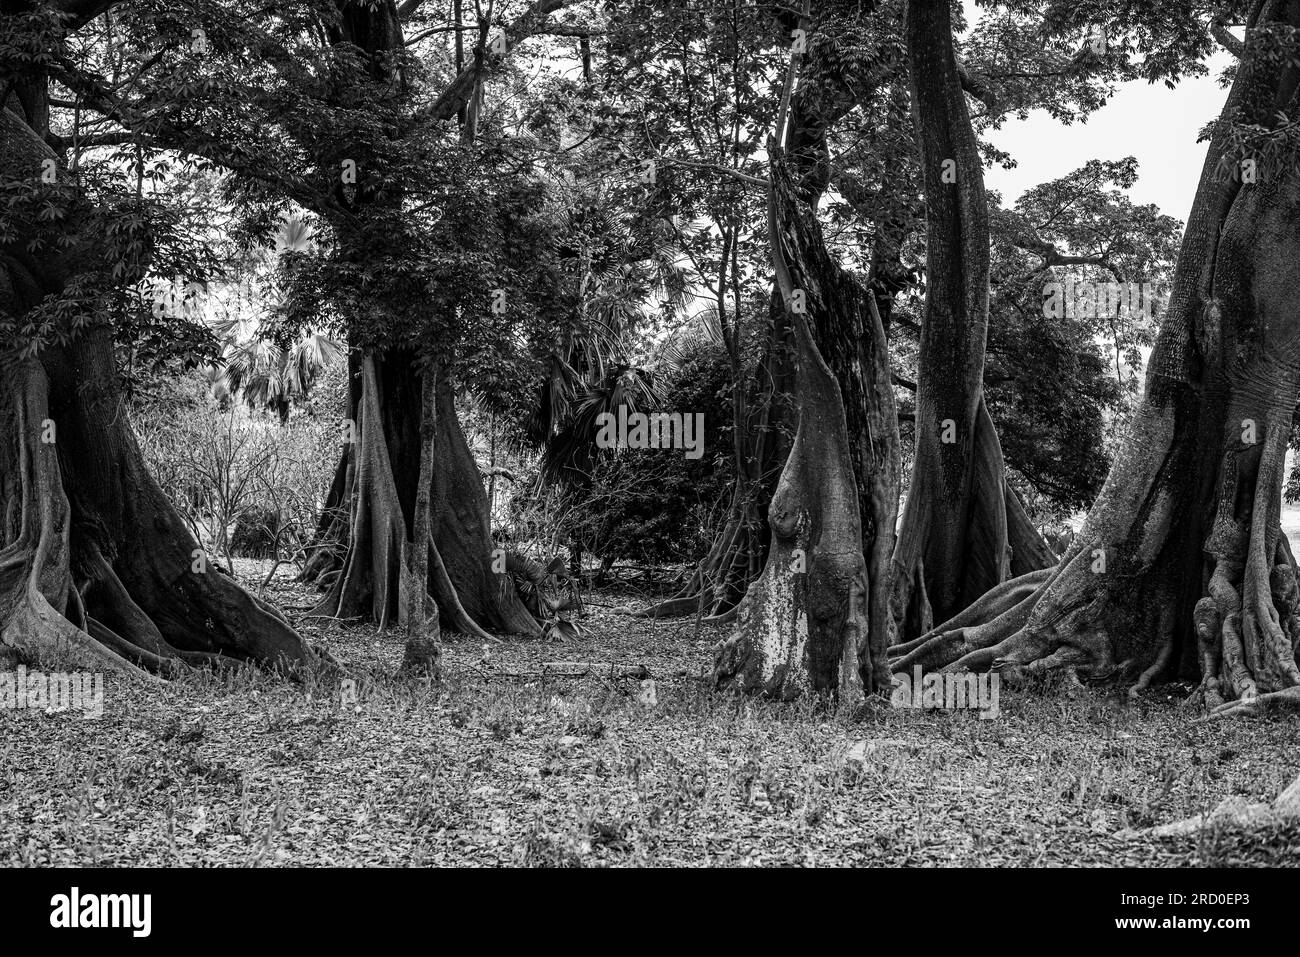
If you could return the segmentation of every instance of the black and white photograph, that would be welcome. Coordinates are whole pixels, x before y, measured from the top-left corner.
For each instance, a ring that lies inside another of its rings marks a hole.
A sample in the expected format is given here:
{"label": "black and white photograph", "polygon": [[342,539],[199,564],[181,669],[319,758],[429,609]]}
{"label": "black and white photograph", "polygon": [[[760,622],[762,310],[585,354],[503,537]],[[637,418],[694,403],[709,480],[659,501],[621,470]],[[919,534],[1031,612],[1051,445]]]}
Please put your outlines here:
{"label": "black and white photograph", "polygon": [[[1055,933],[1176,941],[1197,932],[1228,948],[1290,921],[1283,871],[1300,858],[1300,0],[0,0],[0,865],[8,916],[53,940],[192,941],[195,906],[252,897],[286,912],[381,898],[452,917],[472,893],[559,895],[551,917],[635,932],[659,871],[746,870],[745,895],[812,893],[812,870],[864,870],[832,910],[884,894],[894,922],[932,922],[953,896],[997,920],[1052,919]],[[644,872],[615,881],[511,885],[508,872],[553,868]],[[211,939],[255,926],[230,902]],[[474,871],[433,885],[397,868]]]}

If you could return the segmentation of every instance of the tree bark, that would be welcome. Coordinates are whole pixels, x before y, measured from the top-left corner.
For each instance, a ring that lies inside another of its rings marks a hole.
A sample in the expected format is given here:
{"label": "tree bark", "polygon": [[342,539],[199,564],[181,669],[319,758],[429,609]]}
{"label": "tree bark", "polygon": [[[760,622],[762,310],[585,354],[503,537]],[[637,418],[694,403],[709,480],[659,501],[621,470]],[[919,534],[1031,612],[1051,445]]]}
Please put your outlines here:
{"label": "tree bark", "polygon": [[[981,163],[954,54],[950,6],[946,0],[908,0],[906,32],[927,213],[926,293],[918,363],[915,453],[910,486],[895,553],[894,611],[904,638],[915,637],[932,617],[945,621],[1011,575],[1013,567],[1028,570],[1050,560],[1050,554],[1018,506],[1008,511],[1009,490],[998,435],[984,403],[982,385],[988,319],[989,221]],[[1010,545],[1013,538],[1023,544],[1014,554]]]}
{"label": "tree bark", "polygon": [[990,602],[985,616],[946,624],[901,654],[894,667],[1000,668],[1011,674],[1068,666],[1087,678],[1125,680],[1137,692],[1162,675],[1200,673],[1203,702],[1230,712],[1297,700],[1300,596],[1293,557],[1280,527],[1281,469],[1300,383],[1300,311],[1292,292],[1300,278],[1300,177],[1289,155],[1261,164],[1255,183],[1233,174],[1241,158],[1231,132],[1235,123],[1267,132],[1296,110],[1300,71],[1287,60],[1261,55],[1253,39],[1258,24],[1300,27],[1300,2],[1271,0],[1260,4],[1248,27],[1246,51],[1209,149],[1177,264],[1170,303],[1149,365],[1144,396],[1119,454],[1079,536],[1054,571],[1017,602]]}
{"label": "tree bark", "polygon": [[426,369],[422,385],[419,468],[412,538],[404,544],[401,586],[401,610],[406,639],[403,667],[405,671],[437,676],[440,652],[437,603],[429,601],[427,592],[429,555],[433,547],[430,528],[431,508],[430,502],[436,429],[436,377],[432,370]]}
{"label": "tree bark", "polygon": [[740,603],[734,633],[719,647],[713,676],[717,685],[789,700],[807,693],[836,693],[842,706],[851,706],[863,696],[862,659],[870,653],[867,567],[863,554],[858,499],[843,394],[814,339],[814,327],[831,327],[839,318],[845,280],[826,255],[814,211],[796,204],[795,187],[778,148],[773,145],[769,220],[773,261],[796,341],[796,392],[799,409],[797,433],[768,512],[772,538],[764,571]]}

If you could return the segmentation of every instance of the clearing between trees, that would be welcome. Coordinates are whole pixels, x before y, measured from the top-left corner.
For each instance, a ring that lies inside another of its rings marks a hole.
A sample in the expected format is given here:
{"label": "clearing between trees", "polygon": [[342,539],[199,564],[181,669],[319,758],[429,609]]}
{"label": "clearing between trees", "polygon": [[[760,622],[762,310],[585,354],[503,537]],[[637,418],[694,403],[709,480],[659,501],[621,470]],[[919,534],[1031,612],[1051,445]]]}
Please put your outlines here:
{"label": "clearing between trees", "polygon": [[[1121,831],[1168,824],[1212,810],[1226,797],[1268,804],[1300,770],[1294,718],[1194,724],[1181,700],[1191,687],[1166,687],[1133,700],[1098,690],[1002,689],[999,718],[871,705],[849,720],[805,700],[789,704],[714,694],[706,680],[721,627],[627,618],[591,604],[583,637],[570,642],[489,644],[451,637],[443,645],[444,684],[392,678],[405,650],[400,635],[376,635],[371,626],[297,624],[346,664],[357,682],[355,701],[344,704],[338,679],[287,683],[253,670],[218,675],[202,671],[159,687],[108,683],[103,719],[0,711],[0,862],[9,865],[633,865],[1122,866],[1281,865],[1300,856],[1300,823],[1258,829],[1211,823],[1178,837],[1119,836]],[[282,606],[304,605],[313,597],[285,572],[270,590]],[[655,677],[652,706],[637,675],[642,666]],[[253,562],[238,563],[250,584],[265,572]],[[628,596],[602,593],[591,598],[612,604]]]}

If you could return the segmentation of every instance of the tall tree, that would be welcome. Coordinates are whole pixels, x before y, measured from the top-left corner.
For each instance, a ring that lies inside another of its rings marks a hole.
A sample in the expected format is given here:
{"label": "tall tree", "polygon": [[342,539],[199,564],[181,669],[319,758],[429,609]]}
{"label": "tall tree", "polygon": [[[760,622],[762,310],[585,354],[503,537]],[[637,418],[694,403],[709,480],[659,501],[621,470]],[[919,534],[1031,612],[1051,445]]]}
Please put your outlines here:
{"label": "tall tree", "polygon": [[107,207],[79,191],[50,126],[50,71],[66,54],[67,38],[110,4],[74,2],[39,6],[22,0],[6,0],[0,8],[5,38],[0,116],[0,171],[9,197],[0,231],[0,351],[6,379],[0,401],[0,644],[23,657],[47,662],[65,658],[93,667],[169,669],[176,662],[203,663],[227,658],[268,662],[290,668],[313,665],[316,656],[279,614],[208,564],[182,519],[148,473],[125,415],[114,338],[119,330],[103,304],[105,292],[139,278],[148,267],[149,236],[135,236],[126,256],[113,257],[111,239],[147,217],[143,202]]}
{"label": "tall tree", "polygon": [[915,447],[911,481],[895,554],[895,613],[906,637],[928,629],[932,614],[944,621],[1014,573],[1025,573],[1050,564],[1052,557],[1007,482],[1001,445],[982,393],[989,306],[990,234],[981,158],[954,49],[951,5],[945,0],[908,0],[905,28],[926,200],[926,290],[918,366]]}
{"label": "tall tree", "polygon": [[[397,600],[405,564],[399,556],[416,529],[423,497],[422,474],[431,474],[430,507],[434,508],[427,565],[429,587],[446,625],[481,636],[485,629],[539,635],[538,624],[528,613],[493,554],[487,498],[455,412],[454,357],[443,342],[434,362],[429,348],[416,342],[379,343],[367,350],[354,346],[352,406],[356,412],[357,442],[341,456],[319,531],[325,546],[308,565],[306,577],[323,579],[329,591],[318,610],[342,617],[366,616],[381,623],[395,622],[401,605]],[[480,19],[474,59],[435,102],[404,113],[400,102],[410,96],[400,69],[406,45],[396,4],[345,3],[330,42],[359,52],[368,72],[355,80],[399,115],[397,140],[414,124],[419,128],[447,120],[466,110],[461,144],[470,147],[482,102],[482,85],[510,48],[545,25],[547,15],[565,4],[556,0],[534,3],[498,36],[489,36],[489,20]],[[332,160],[354,161],[362,175],[375,177],[373,187],[363,178],[334,225],[340,245],[336,254],[364,279],[376,258],[376,247],[391,251],[407,215],[401,200],[412,184],[394,177],[384,151],[400,147],[389,130],[382,132],[379,143],[356,142],[344,145],[345,157],[334,144],[320,144],[335,151]],[[437,376],[433,391],[436,428],[431,453],[421,439],[424,377]],[[337,93],[351,109],[368,97],[354,88]],[[492,286],[480,287],[477,313],[489,308]],[[425,453],[436,456],[437,466],[421,466]],[[450,293],[442,307],[460,312]],[[402,310],[401,300],[392,300],[388,307]],[[368,227],[356,229],[358,214]]]}
{"label": "tall tree", "polygon": [[[1300,82],[1295,48],[1300,4],[1289,0],[1258,0],[1249,13],[1235,79],[1213,134],[1177,262],[1170,301],[1148,368],[1145,394],[1112,470],[1075,543],[1044,582],[1010,582],[919,641],[899,648],[895,667],[1001,668],[1013,672],[1068,667],[1087,677],[1126,680],[1137,691],[1162,674],[1199,672],[1204,701],[1229,713],[1299,699],[1296,565],[1279,523],[1281,468],[1300,383],[1300,316],[1290,292],[1300,275],[1300,183],[1294,134],[1285,118],[1295,113]],[[1203,37],[1223,21],[1199,22]]]}
{"label": "tall tree", "polygon": [[[846,704],[888,683],[885,651],[889,636],[890,560],[899,471],[897,420],[884,331],[873,295],[830,257],[815,213],[830,179],[829,130],[865,97],[871,77],[858,74],[848,34],[838,34],[829,9],[821,19],[796,28],[791,80],[800,74],[802,37],[809,36],[808,67],[791,97],[784,149],[772,145],[769,225],[777,288],[795,339],[797,427],[794,442],[768,511],[772,542],[762,576],[751,586],[738,611],[735,632],[719,649],[714,676],[721,684],[786,698],[809,692],[836,692]],[[865,10],[859,6],[847,18],[851,28]]]}

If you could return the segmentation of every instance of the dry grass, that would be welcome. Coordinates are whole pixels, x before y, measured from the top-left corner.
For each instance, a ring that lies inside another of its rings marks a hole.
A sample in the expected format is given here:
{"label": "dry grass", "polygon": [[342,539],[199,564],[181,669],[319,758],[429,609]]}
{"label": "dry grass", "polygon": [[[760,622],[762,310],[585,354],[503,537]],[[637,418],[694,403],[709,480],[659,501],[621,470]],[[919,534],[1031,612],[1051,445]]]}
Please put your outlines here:
{"label": "dry grass", "polygon": [[[438,687],[391,678],[403,651],[399,641],[364,627],[309,627],[353,671],[357,701],[344,705],[339,683],[286,684],[252,671],[228,676],[201,674],[154,689],[108,684],[104,717],[0,711],[0,861],[13,865],[533,864],[550,865],[1203,865],[1284,863],[1298,858],[1300,828],[1163,840],[1114,838],[1120,828],[1173,821],[1211,808],[1231,794],[1268,802],[1300,771],[1295,718],[1192,726],[1190,714],[1162,692],[1133,705],[1095,692],[1003,691],[1001,718],[872,707],[849,721],[808,703],[781,705],[713,694],[702,679],[718,636],[685,623],[637,622],[593,609],[586,636],[574,645],[520,643],[483,647],[450,641],[445,648],[446,680]],[[647,665],[656,676],[657,705],[645,705],[632,678],[524,676],[554,659]],[[278,599],[292,606],[310,598],[280,580]],[[862,762],[848,759],[849,746],[864,739],[878,742]]]}

